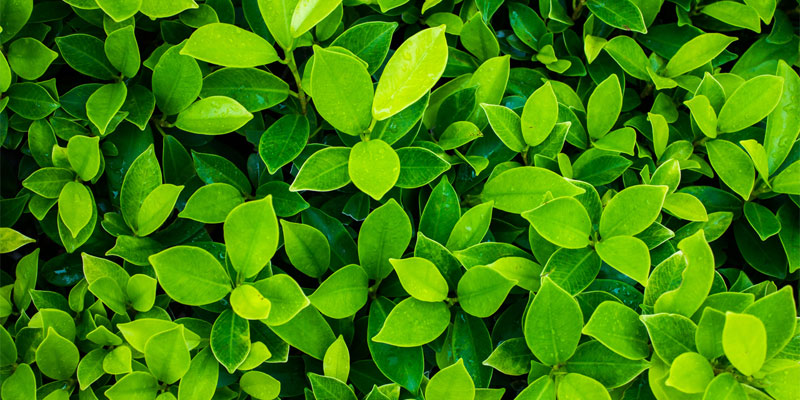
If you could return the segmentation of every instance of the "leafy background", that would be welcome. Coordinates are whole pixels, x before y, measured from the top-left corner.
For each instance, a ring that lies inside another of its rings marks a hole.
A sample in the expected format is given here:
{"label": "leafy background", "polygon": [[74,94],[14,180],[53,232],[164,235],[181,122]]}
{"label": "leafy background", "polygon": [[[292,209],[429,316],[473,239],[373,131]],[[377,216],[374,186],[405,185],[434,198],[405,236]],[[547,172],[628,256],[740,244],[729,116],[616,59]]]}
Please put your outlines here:
{"label": "leafy background", "polygon": [[49,399],[372,399],[800,399],[800,346],[795,298],[800,260],[800,101],[798,3],[792,0],[602,0],[517,2],[498,0],[169,0],[0,1],[0,132],[2,172],[0,210],[0,397],[10,400]]}

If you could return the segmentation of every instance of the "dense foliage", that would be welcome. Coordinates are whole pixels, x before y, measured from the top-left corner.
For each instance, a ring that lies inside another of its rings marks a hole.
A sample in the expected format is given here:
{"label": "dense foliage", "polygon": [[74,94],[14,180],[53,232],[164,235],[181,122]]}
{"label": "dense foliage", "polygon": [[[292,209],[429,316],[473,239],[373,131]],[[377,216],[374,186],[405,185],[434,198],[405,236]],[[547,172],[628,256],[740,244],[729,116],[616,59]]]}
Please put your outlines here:
{"label": "dense foliage", "polygon": [[2,162],[0,213],[0,397],[4,399],[218,400],[229,399],[389,400],[800,399],[800,330],[795,297],[800,265],[800,82],[798,74],[800,8],[795,0],[520,0],[0,0],[0,135]]}

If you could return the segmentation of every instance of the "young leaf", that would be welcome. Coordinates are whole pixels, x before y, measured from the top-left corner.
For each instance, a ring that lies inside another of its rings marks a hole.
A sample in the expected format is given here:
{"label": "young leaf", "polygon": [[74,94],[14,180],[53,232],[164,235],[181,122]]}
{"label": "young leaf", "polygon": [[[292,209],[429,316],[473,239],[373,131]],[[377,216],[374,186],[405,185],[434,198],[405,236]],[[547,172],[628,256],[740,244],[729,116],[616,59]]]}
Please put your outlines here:
{"label": "young leaf", "polygon": [[463,359],[459,359],[456,363],[439,371],[431,378],[425,391],[425,398],[432,400],[473,400],[475,397],[475,386],[472,379],[465,368]]}
{"label": "young leaf", "polygon": [[158,277],[159,283],[166,293],[176,301],[189,305],[203,305],[212,303],[221,299],[231,291],[230,279],[225,270],[215,257],[201,248],[189,246],[175,246],[149,257],[149,261],[153,266]]}
{"label": "young leaf", "polygon": [[271,44],[256,34],[233,25],[224,23],[211,23],[203,26],[194,31],[180,53],[203,61],[228,67],[248,68],[272,63],[278,60],[278,55]]}
{"label": "young leaf", "polygon": [[552,88],[551,84],[548,82],[535,91],[531,95],[527,100],[524,107],[521,118],[521,128],[525,143],[529,146],[536,146],[542,143],[549,135],[558,120],[558,104],[556,96]]}
{"label": "young leaf", "polygon": [[176,127],[185,131],[198,134],[209,135],[219,135],[229,133],[237,130],[243,126],[253,118],[252,114],[240,104],[231,98],[223,96],[211,96],[198,101],[194,103],[179,113],[175,123]]}
{"label": "young leaf", "polygon": [[447,63],[448,54],[444,26],[423,30],[407,39],[395,52],[386,65],[376,89],[372,107],[373,117],[378,120],[383,120],[398,113],[415,102],[431,89],[441,76]]}
{"label": "young leaf", "polygon": [[278,222],[272,204],[272,197],[268,196],[263,199],[244,203],[233,209],[227,216],[224,226],[224,234],[228,256],[233,268],[246,279],[254,276],[270,261],[278,246],[279,234]]}
{"label": "young leaf", "polygon": [[372,80],[364,65],[357,59],[346,54],[321,48],[317,46],[314,50],[314,61],[311,73],[311,78],[314,83],[314,89],[313,93],[314,103],[319,113],[323,117],[335,128],[350,135],[357,136],[368,131],[372,118],[370,111],[372,105],[373,91]]}
{"label": "young leaf", "polygon": [[540,290],[536,294],[524,318],[524,332],[526,341],[533,354],[541,361],[547,365],[556,365],[569,359],[576,350],[583,326],[583,316],[577,301],[568,293],[556,285],[549,278],[544,277]]}
{"label": "young leaf", "polygon": [[760,370],[766,358],[767,348],[767,333],[763,323],[756,316],[727,312],[722,335],[722,345],[727,358],[739,372],[747,376],[752,375]]}
{"label": "young leaf", "polygon": [[423,302],[411,297],[400,302],[388,315],[382,328],[371,340],[378,343],[384,343],[399,347],[414,347],[429,343],[441,335],[446,329],[450,320],[450,312],[444,302]]}
{"label": "young leaf", "polygon": [[415,257],[405,259],[389,259],[404,289],[413,297],[421,301],[434,302],[444,301],[448,293],[448,289],[447,282],[433,263],[423,258]]}
{"label": "young leaf", "polygon": [[400,161],[396,152],[387,144],[379,139],[358,142],[350,151],[348,165],[348,173],[355,186],[375,200],[380,200],[394,185],[397,181],[400,173]]}

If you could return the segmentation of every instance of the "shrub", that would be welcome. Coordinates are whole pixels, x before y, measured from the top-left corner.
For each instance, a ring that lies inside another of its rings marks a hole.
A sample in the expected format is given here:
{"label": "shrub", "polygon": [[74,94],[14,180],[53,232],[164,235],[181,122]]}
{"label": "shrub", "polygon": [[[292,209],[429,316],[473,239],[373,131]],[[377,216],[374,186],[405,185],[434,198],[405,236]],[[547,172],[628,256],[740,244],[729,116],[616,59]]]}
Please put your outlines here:
{"label": "shrub", "polygon": [[800,266],[800,78],[798,74],[798,9],[794,1],[601,0],[517,2],[498,0],[62,0],[3,0],[0,5],[0,139],[2,143],[0,315],[0,396],[4,399],[210,400],[291,398],[324,400],[655,399],[800,399],[800,343],[795,296]]}

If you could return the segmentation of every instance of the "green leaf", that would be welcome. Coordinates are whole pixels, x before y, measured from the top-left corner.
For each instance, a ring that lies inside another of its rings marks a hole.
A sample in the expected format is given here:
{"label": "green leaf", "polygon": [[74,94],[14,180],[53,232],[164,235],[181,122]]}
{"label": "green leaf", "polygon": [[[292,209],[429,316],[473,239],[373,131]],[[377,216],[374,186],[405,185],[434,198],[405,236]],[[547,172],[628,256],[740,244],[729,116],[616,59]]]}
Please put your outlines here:
{"label": "green leaf", "polygon": [[483,363],[483,365],[489,366],[507,375],[516,376],[523,375],[530,372],[532,356],[523,337],[517,337],[505,340],[500,343]]}
{"label": "green leaf", "polygon": [[3,30],[0,34],[0,43],[3,43],[14,37],[26,24],[29,20],[32,14],[33,6],[33,2],[29,0],[16,0],[6,2],[1,9],[3,13],[3,17],[0,21],[0,25],[3,26]]}
{"label": "green leaf", "polygon": [[311,78],[314,83],[313,97],[316,108],[320,115],[324,118],[335,128],[347,134],[357,136],[368,131],[372,118],[370,111],[372,105],[373,89],[371,77],[360,60],[345,54],[335,51],[323,49],[317,46],[314,49],[314,61],[311,73]]}
{"label": "green leaf", "polygon": [[448,56],[444,26],[423,30],[408,38],[395,52],[386,65],[376,89],[372,107],[373,117],[378,120],[383,120],[398,113],[412,104],[425,95],[435,84],[439,79],[444,71]]}
{"label": "green leaf", "polygon": [[253,118],[252,114],[240,104],[233,99],[223,96],[211,96],[198,101],[192,104],[187,108],[180,112],[174,125],[180,129],[188,132],[207,135],[219,135],[229,133],[237,130],[243,126]]}
{"label": "green leaf", "polygon": [[259,143],[259,155],[266,165],[270,174],[273,174],[282,167],[295,159],[302,151],[305,147],[307,143],[309,135],[309,126],[308,119],[300,115],[287,115],[282,117],[268,128],[261,137]]}
{"label": "green leaf", "polygon": [[194,0],[176,0],[168,2],[163,2],[159,0],[142,0],[140,11],[145,15],[152,19],[171,17],[180,13],[185,10],[198,8],[198,6]]}
{"label": "green leaf", "polygon": [[650,254],[647,245],[640,239],[630,236],[615,236],[604,240],[596,244],[596,250],[601,259],[615,269],[633,279],[643,285],[646,285],[649,274],[650,264]]}
{"label": "green leaf", "polygon": [[[134,26],[131,25],[114,31],[109,34],[104,43],[104,51],[110,63],[125,76],[131,78],[135,76],[140,68],[141,62],[138,44],[136,40]],[[124,0],[120,3],[132,2],[136,2],[141,0]],[[107,3],[111,3],[114,1],[108,0],[103,0]]]}
{"label": "green leaf", "polygon": [[8,63],[15,74],[21,78],[28,80],[35,80],[43,75],[51,64],[59,55],[47,47],[38,40],[28,37],[24,37],[16,40],[10,44],[7,51]]}
{"label": "green leaf", "polygon": [[721,53],[732,43],[738,39],[718,33],[706,33],[697,36],[682,45],[675,54],[669,60],[663,72],[666,77],[673,78],[694,70],[709,63]]}
{"label": "green leaf", "polygon": [[627,73],[636,78],[645,81],[649,81],[650,79],[646,68],[648,64],[648,60],[644,52],[637,42],[629,36],[621,35],[613,38],[606,43],[603,48],[623,69]]}
{"label": "green leaf", "polygon": [[757,33],[761,32],[760,20],[758,12],[753,8],[747,5],[732,1],[725,0],[711,4],[702,8],[701,13],[707,15],[724,23],[738,27],[745,28]]}
{"label": "green leaf", "polygon": [[555,126],[558,119],[558,104],[557,99],[549,81],[532,93],[525,103],[521,118],[521,128],[525,143],[529,146],[536,146],[542,143],[548,136]]}
{"label": "green leaf", "polygon": [[383,343],[399,347],[414,347],[429,343],[441,335],[446,329],[450,321],[450,313],[447,306],[444,302],[425,302],[412,298],[407,298],[395,306],[387,317],[383,327],[371,340],[378,343]]}
{"label": "green leaf", "polygon": [[679,287],[661,294],[655,302],[655,312],[660,313],[665,312],[679,314],[690,317],[698,310],[705,300],[711,289],[714,277],[714,257],[712,251],[705,238],[705,233],[700,230],[691,236],[680,241],[677,246],[685,259],[687,266],[681,275],[682,279]]}
{"label": "green leaf", "polygon": [[348,265],[336,271],[320,284],[316,291],[309,296],[310,302],[323,314],[329,317],[339,319],[348,317],[353,315],[366,304],[368,292],[368,278],[363,268],[357,265]]}
{"label": "green leaf", "polygon": [[252,398],[262,400],[270,400],[278,398],[281,391],[281,382],[267,374],[259,371],[248,371],[240,379],[239,384],[243,391],[251,396]]}
{"label": "green leaf", "polygon": [[61,336],[52,327],[47,330],[46,338],[37,346],[35,357],[37,366],[43,375],[56,380],[63,380],[71,377],[76,370],[79,360],[79,353],[77,347],[70,341]]}
{"label": "green leaf", "polygon": [[348,173],[355,186],[375,200],[380,200],[394,185],[397,181],[400,173],[400,160],[396,152],[385,142],[379,139],[358,142],[350,151],[348,165]]}
{"label": "green leaf", "polygon": [[421,214],[419,224],[419,231],[440,244],[445,243],[452,230],[458,222],[461,216],[460,205],[458,201],[458,195],[453,187],[446,178],[442,178],[433,190]]}
{"label": "green leaf", "polygon": [[465,368],[463,359],[459,359],[457,362],[450,366],[442,369],[433,376],[429,382],[425,390],[425,398],[429,400],[471,400],[475,398],[475,386],[472,379]]}
{"label": "green leaf", "polygon": [[267,325],[272,326],[282,325],[291,320],[296,316],[310,304],[309,300],[305,295],[295,280],[288,275],[284,274],[280,274],[258,281],[253,284],[272,305],[269,316],[265,321]]}
{"label": "green leaf", "polygon": [[249,68],[273,63],[279,59],[274,47],[268,42],[256,34],[233,25],[224,23],[211,23],[203,26],[194,31],[182,50],[180,50],[180,54],[187,55],[199,60],[227,67]]}
{"label": "green leaf", "polygon": [[142,274],[136,274],[129,279],[126,289],[127,295],[131,302],[134,309],[141,312],[149,311],[154,305],[156,293],[156,288],[157,280],[149,276]]}
{"label": "green leaf", "polygon": [[165,383],[170,384],[175,383],[184,376],[189,369],[191,360],[183,334],[184,330],[183,326],[178,325],[174,328],[163,331],[152,336],[145,346],[145,361],[152,374],[159,380]]}
{"label": "green leaf", "polygon": [[313,373],[309,373],[308,376],[313,391],[313,395],[316,400],[358,400],[352,388],[337,379],[318,375]]}
{"label": "green leaf", "polygon": [[589,377],[575,373],[567,373],[559,382],[557,391],[558,399],[583,400],[610,400],[611,398],[606,390],[601,383]]}
{"label": "green leaf", "polygon": [[4,399],[15,400],[23,400],[36,398],[36,378],[31,368],[28,364],[22,363],[17,367],[12,374],[5,379],[0,390],[0,394]]}
{"label": "green leaf", "polygon": [[329,147],[317,151],[305,161],[290,188],[293,192],[304,190],[321,191],[329,191],[339,189],[350,183],[350,176],[348,170],[348,163],[350,156],[351,149],[346,147]]}
{"label": "green leaf", "polygon": [[[418,390],[423,377],[423,368],[424,368],[422,347],[401,348],[378,342],[367,340],[368,348],[377,367],[385,376],[409,390],[414,391]],[[367,334],[368,338],[374,337],[381,329],[387,316],[395,305],[389,300],[384,297],[378,297],[371,303],[370,307]]]}
{"label": "green leaf", "polygon": [[537,207],[544,203],[546,193],[550,192],[554,198],[565,197],[571,197],[583,193],[583,190],[570,183],[562,177],[546,169],[537,167],[517,167],[505,171],[494,177],[487,182],[481,194],[481,201],[487,201],[494,200],[496,209],[513,213],[519,214]]}
{"label": "green leaf", "polygon": [[234,269],[244,278],[249,278],[256,275],[265,267],[277,250],[279,235],[278,222],[272,204],[272,197],[268,196],[260,200],[247,202],[236,207],[227,216],[224,226],[224,235],[228,257]]}
{"label": "green leaf", "polygon": [[542,286],[532,301],[524,318],[524,332],[526,341],[533,354],[541,361],[547,365],[556,365],[569,359],[576,350],[583,326],[583,316],[577,301],[568,293],[554,283],[549,278],[545,277],[542,282]]}
{"label": "green leaf", "polygon": [[685,393],[695,394],[705,392],[707,387],[714,377],[714,372],[709,362],[700,354],[693,352],[688,352],[680,355],[673,362],[670,368],[670,373],[665,385],[671,386]]}
{"label": "green leaf", "polygon": [[614,196],[608,203],[602,213],[599,226],[599,231],[604,240],[619,235],[635,235],[642,232],[658,218],[668,190],[667,186],[636,185],[625,189]]}
{"label": "green leaf", "polygon": [[718,124],[716,112],[706,96],[698,95],[684,102],[691,111],[691,116],[702,132],[708,137],[715,138],[717,134],[717,124]]}
{"label": "green leaf", "polygon": [[206,347],[195,355],[191,360],[190,367],[181,380],[178,389],[178,400],[184,400],[194,399],[199,400],[211,400],[216,389],[218,378],[219,365],[210,347]]}
{"label": "green leaf", "polygon": [[[284,244],[284,248],[293,266],[303,273],[314,278],[319,278],[327,271],[330,264],[330,246],[326,237],[317,229],[309,225],[299,224],[281,220],[280,222],[283,232]],[[362,266],[366,265],[362,260]]]}
{"label": "green leaf", "polygon": [[764,324],[756,316],[731,312],[727,311],[722,336],[722,345],[726,356],[733,366],[743,374],[749,376],[759,371],[766,360],[767,348],[767,333]]}
{"label": "green leaf", "polygon": [[233,373],[245,360],[251,349],[249,321],[240,317],[230,310],[224,310],[217,318],[212,327],[210,339],[210,346],[216,359],[222,364],[229,373]]}
{"label": "green leaf", "polygon": [[394,31],[398,28],[397,22],[369,21],[367,22],[359,23],[347,29],[332,42],[330,46],[339,46],[350,50],[354,55],[368,64],[367,70],[370,74],[374,74],[383,63],[388,53]]}
{"label": "green leaf", "polygon": [[60,107],[59,102],[43,87],[34,83],[27,82],[13,84],[6,93],[8,98],[8,108],[20,116],[32,120],[39,120],[45,118]]}
{"label": "green leaf", "polygon": [[153,146],[150,146],[136,158],[130,166],[123,180],[120,193],[120,201],[122,214],[126,222],[131,228],[136,229],[139,212],[142,205],[146,197],[162,183],[161,173],[161,169],[155,156]]}
{"label": "green leaf", "polygon": [[184,186],[177,186],[169,184],[162,184],[154,189],[143,201],[138,213],[137,222],[137,235],[142,236],[146,236],[158,229],[169,217]]}
{"label": "green leaf", "polygon": [[271,302],[263,296],[258,289],[250,285],[242,285],[235,288],[232,292],[230,297],[230,301],[233,311],[241,317],[250,320],[260,320],[268,318],[271,308]]}
{"label": "green leaf", "polygon": [[484,318],[492,315],[498,310],[505,300],[508,294],[518,281],[509,279],[495,269],[487,266],[474,266],[467,271],[458,282],[457,292],[459,302],[464,310],[466,312],[477,317]]}
{"label": "green leaf", "polygon": [[327,350],[323,359],[323,368],[325,376],[335,378],[343,382],[347,382],[350,369],[350,357],[347,346],[342,335],[340,335]]}
{"label": "green leaf", "polygon": [[776,107],[780,101],[783,90],[784,78],[770,75],[762,75],[751,79],[739,86],[727,99],[719,113],[718,124],[717,128],[720,133],[736,132],[753,125],[768,116]]}
{"label": "green leaf", "polygon": [[448,293],[448,289],[447,282],[433,263],[423,258],[416,257],[405,259],[389,259],[404,289],[413,297],[421,301],[432,302],[437,302],[444,301]]}
{"label": "green leaf", "polygon": [[298,38],[322,21],[341,4],[341,0],[311,0],[309,1],[298,1],[291,17],[290,29],[292,37]]}
{"label": "green leaf", "polygon": [[23,187],[43,197],[50,199],[57,199],[61,191],[66,184],[74,179],[74,172],[64,168],[46,167],[35,171],[22,182]]}
{"label": "green leaf", "polygon": [[142,4],[142,0],[97,0],[97,5],[109,16],[116,22],[122,22],[135,15],[139,10]]}
{"label": "green leaf", "polygon": [[596,380],[608,388],[617,388],[630,382],[650,366],[646,360],[631,360],[621,356],[597,341],[589,341],[580,345],[574,354],[566,364],[565,368],[567,372],[581,374]]}
{"label": "green leaf", "polygon": [[229,97],[235,100],[251,112],[265,110],[283,102],[288,97],[289,87],[287,83],[269,72],[253,68],[222,68],[204,77],[200,96],[204,98],[214,96],[222,96]]}
{"label": "green leaf", "polygon": [[523,218],[527,219],[541,236],[558,246],[571,249],[577,249],[585,247],[589,244],[589,236],[592,229],[592,225],[589,216],[584,207],[579,201],[571,197],[562,197],[545,203],[535,209],[522,213]]}
{"label": "green leaf", "polygon": [[484,61],[499,55],[500,49],[497,39],[490,27],[486,25],[482,13],[479,11],[471,16],[464,24],[460,34],[461,44],[471,53],[477,57],[480,61]]}
{"label": "green leaf", "polygon": [[599,19],[609,25],[623,30],[643,33],[647,33],[647,30],[642,13],[637,4],[630,0],[617,0],[613,1],[597,0],[588,0],[586,3],[587,8]]}
{"label": "green leaf", "polygon": [[482,103],[480,106],[484,111],[493,130],[506,147],[516,152],[524,152],[527,145],[523,136],[521,121],[520,117],[507,107]]}
{"label": "green leaf", "polygon": [[190,196],[184,208],[177,216],[190,219],[200,222],[210,224],[224,222],[230,211],[245,201],[239,189],[226,183],[213,183],[201,187]]}
{"label": "green leaf", "polygon": [[293,12],[298,2],[295,0],[257,0],[259,10],[268,30],[277,43],[285,50],[293,47],[294,39],[290,30],[290,24]]}
{"label": "green leaf", "polygon": [[192,156],[197,174],[200,179],[207,184],[218,183],[226,183],[236,187],[244,194],[249,194],[252,190],[250,182],[243,172],[231,161],[221,156],[214,154],[209,154],[192,151]]}
{"label": "green leaf", "polygon": [[124,376],[120,379],[110,388],[104,392],[104,395],[111,400],[130,400],[146,398],[155,398],[159,387],[158,382],[149,372],[135,371]]}
{"label": "green leaf", "polygon": [[387,277],[392,271],[392,265],[389,259],[402,257],[411,240],[411,224],[405,212],[394,199],[390,199],[386,204],[377,208],[368,215],[361,226],[361,234],[358,239],[358,258],[367,275],[371,279],[379,280]]}
{"label": "green leaf", "polygon": [[718,139],[706,143],[710,163],[721,180],[736,193],[740,195],[743,199],[748,200],[752,191],[755,180],[755,170],[752,161],[745,151],[738,146],[728,141]]}
{"label": "green leaf", "polygon": [[160,285],[169,296],[178,302],[189,305],[203,305],[213,303],[221,299],[231,291],[230,279],[225,270],[215,257],[201,248],[189,246],[175,246],[149,257],[150,262],[155,270]]}
{"label": "green leaf", "polygon": [[594,139],[599,139],[606,135],[614,126],[620,113],[622,106],[622,91],[619,79],[616,74],[611,74],[596,87],[589,99],[587,109],[587,126],[590,137]]}
{"label": "green leaf", "polygon": [[779,60],[777,75],[784,79],[782,95],[777,105],[768,118],[765,137],[763,142],[767,157],[770,174],[776,171],[789,153],[793,143],[800,131],[800,118],[797,111],[797,104],[792,100],[800,94],[800,76],[785,62]]}
{"label": "green leaf", "polygon": [[318,360],[322,360],[327,349],[336,339],[330,327],[323,316],[313,307],[306,307],[288,322],[281,325],[273,326],[269,328],[279,337],[290,345]]}
{"label": "green leaf", "polygon": [[400,172],[395,186],[402,188],[416,188],[428,184],[450,168],[450,163],[444,160],[433,152],[425,148],[417,147],[406,147],[395,150],[400,160]]}
{"label": "green leaf", "polygon": [[774,293],[768,295],[758,300],[744,310],[744,313],[755,316],[761,320],[765,327],[767,338],[767,359],[772,358],[789,343],[795,329],[796,323],[795,301],[794,300],[791,287],[787,286]]}
{"label": "green leaf", "polygon": [[78,135],[71,137],[67,145],[67,155],[70,165],[82,180],[89,181],[93,179],[98,173],[102,165],[102,158],[99,146],[99,137],[91,137]]}
{"label": "green leaf", "polygon": [[118,74],[105,55],[104,42],[97,38],[89,35],[80,33],[66,36],[55,37],[55,42],[59,49],[61,55],[70,67],[82,74],[102,80],[112,80]]}
{"label": "green leaf", "polygon": [[458,121],[449,125],[442,134],[439,139],[438,145],[444,150],[450,150],[458,148],[483,136],[479,128],[474,123],[467,121]]}
{"label": "green leaf", "polygon": [[710,400],[746,400],[748,397],[743,388],[731,373],[723,373],[716,376],[707,386],[704,398]]}
{"label": "green leaf", "polygon": [[548,376],[542,376],[533,382],[521,392],[515,400],[529,400],[552,399],[556,398],[556,387],[552,379]]}
{"label": "green leaf", "polygon": [[201,92],[203,81],[202,73],[196,60],[191,57],[181,54],[182,45],[169,48],[159,59],[153,71],[152,82],[152,90],[158,107],[165,115],[174,115],[181,112],[193,103]]}
{"label": "green leaf", "polygon": [[639,315],[629,308],[615,301],[605,301],[598,306],[583,329],[582,333],[594,338],[616,353],[628,359],[637,360],[646,358],[650,352],[646,328],[639,319]]}
{"label": "green leaf", "polygon": [[662,314],[642,315],[640,318],[647,328],[652,344],[654,350],[658,357],[668,364],[672,364],[673,360],[683,353],[696,351],[694,338],[697,327],[690,319],[677,314],[661,313]]}
{"label": "green leaf", "polygon": [[85,185],[75,182],[68,182],[62,190],[59,196],[59,217],[69,231],[74,239],[82,229],[90,222],[93,211],[93,205],[94,201],[88,189]]}
{"label": "green leaf", "polygon": [[456,251],[465,249],[473,245],[480,243],[487,234],[492,217],[493,202],[489,201],[478,205],[469,209],[461,216],[451,231],[445,246],[452,251]]}
{"label": "green leaf", "polygon": [[747,220],[762,240],[765,240],[781,231],[781,224],[777,217],[767,208],[757,203],[747,202],[744,207],[744,212]]}

